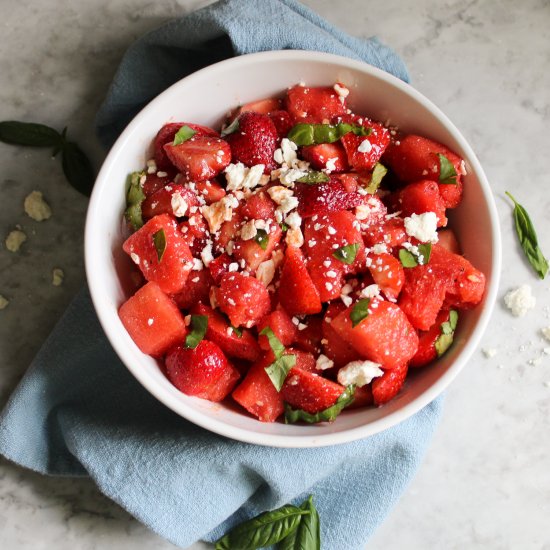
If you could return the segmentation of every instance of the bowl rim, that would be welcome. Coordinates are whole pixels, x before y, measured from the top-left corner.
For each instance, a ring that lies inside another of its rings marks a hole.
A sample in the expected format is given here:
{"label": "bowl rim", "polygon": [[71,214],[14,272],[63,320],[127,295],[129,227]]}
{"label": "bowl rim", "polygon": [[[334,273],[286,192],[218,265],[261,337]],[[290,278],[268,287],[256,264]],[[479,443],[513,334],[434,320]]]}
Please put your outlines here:
{"label": "bowl rim", "polygon": [[[176,82],[145,105],[126,127],[108,153],[98,174],[90,200],[86,218],[84,243],[85,247],[85,270],[93,305],[104,332],[120,360],[145,389],[166,406],[182,417],[199,426],[217,434],[239,441],[266,446],[294,448],[312,448],[347,443],[370,436],[394,426],[410,417],[429,404],[445,390],[463,368],[477,347],[490,319],[497,296],[501,267],[501,235],[495,201],[489,183],[480,163],[470,145],[451,121],[437,106],[409,84],[386,72],[362,61],[327,53],[303,50],[276,50],[242,55],[224,60],[199,70]],[[419,103],[444,125],[465,153],[473,170],[478,177],[489,215],[492,235],[491,273],[487,280],[486,293],[483,308],[471,335],[460,352],[442,376],[422,393],[400,408],[383,417],[361,426],[337,432],[321,434],[287,435],[268,434],[250,431],[245,428],[230,425],[221,420],[207,416],[192,406],[182,402],[176,402],[158,385],[149,380],[145,371],[124,361],[125,346],[116,339],[111,337],[107,315],[100,302],[101,284],[92,255],[92,247],[94,220],[100,219],[100,188],[105,186],[106,176],[123,148],[128,137],[141,122],[150,108],[162,102],[183,84],[202,77],[205,72],[214,71],[220,66],[231,65],[235,69],[260,61],[264,63],[284,59],[295,61],[333,63],[345,68],[369,74],[401,90]]]}

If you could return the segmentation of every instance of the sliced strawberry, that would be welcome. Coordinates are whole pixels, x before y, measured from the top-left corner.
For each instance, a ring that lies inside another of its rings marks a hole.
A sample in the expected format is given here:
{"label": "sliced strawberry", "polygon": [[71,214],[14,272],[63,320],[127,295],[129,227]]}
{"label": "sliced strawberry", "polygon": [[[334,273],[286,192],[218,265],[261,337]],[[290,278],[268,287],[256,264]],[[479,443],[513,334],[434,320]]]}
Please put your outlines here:
{"label": "sliced strawberry", "polygon": [[207,205],[220,201],[226,194],[226,191],[219,184],[214,181],[199,181],[195,182],[195,187],[197,195],[203,197]]}
{"label": "sliced strawberry", "polygon": [[390,131],[381,124],[364,117],[357,119],[357,115],[344,115],[341,119],[342,122],[356,123],[360,120],[363,127],[371,129],[368,136],[358,136],[351,132],[348,133],[341,138],[341,142],[345,149],[349,165],[354,169],[358,171],[370,171],[380,159],[390,142]]}
{"label": "sliced strawberry", "polygon": [[164,146],[165,151],[172,164],[178,168],[185,178],[189,181],[203,181],[212,179],[228,166],[231,161],[231,149],[227,142],[219,138],[196,135],[186,141],[177,145],[169,143]]}
{"label": "sliced strawberry", "polygon": [[158,132],[154,140],[154,157],[158,170],[173,170],[173,165],[163,149],[165,145],[173,142],[176,134],[182,126],[188,126],[194,130],[197,134],[195,135],[202,135],[214,137],[219,137],[219,134],[213,129],[200,125],[183,122],[165,124]]}
{"label": "sliced strawberry", "polygon": [[157,176],[158,173],[148,174],[145,175],[145,180],[142,186],[142,189],[146,197],[148,197],[157,191],[172,183],[176,175],[176,171],[172,167],[168,172],[164,172],[167,176]]}
{"label": "sliced strawberry", "polygon": [[410,216],[414,213],[418,215],[427,212],[433,212],[437,215],[438,221],[438,227],[446,226],[447,220],[445,213],[445,203],[441,196],[437,183],[431,180],[425,179],[407,185],[398,191],[395,205],[395,209],[401,211],[402,218]]}
{"label": "sliced strawberry", "polygon": [[332,173],[345,172],[348,168],[348,162],[346,152],[342,145],[337,142],[316,145],[304,146],[301,150],[301,155],[305,160],[309,161],[314,169],[319,170],[329,168]]}
{"label": "sliced strawberry", "polygon": [[226,137],[231,148],[231,152],[234,162],[240,162],[249,167],[259,164],[263,164],[265,168],[264,172],[267,174],[276,167],[276,165],[273,157],[278,145],[279,139],[275,125],[270,118],[266,115],[253,112],[245,112],[239,116],[239,129]]}
{"label": "sliced strawberry", "polygon": [[392,301],[396,300],[402,288],[405,281],[405,276],[403,267],[400,261],[390,254],[386,253],[372,255],[369,270],[374,281],[387,298]]}
{"label": "sliced strawberry", "polygon": [[350,409],[355,409],[372,405],[374,404],[374,400],[371,386],[369,384],[368,386],[356,387],[355,389],[353,402],[346,408]]}
{"label": "sliced strawberry", "polygon": [[382,376],[373,380],[372,385],[372,392],[375,405],[379,406],[388,402],[398,394],[404,384],[407,374],[408,368],[406,363],[385,372]]}
{"label": "sliced strawberry", "polygon": [[179,224],[178,228],[184,237],[194,257],[199,257],[209,237],[209,231],[207,223],[200,211],[197,211],[189,216],[187,220]]}
{"label": "sliced strawberry", "polygon": [[287,136],[290,130],[293,126],[293,122],[291,116],[287,111],[283,110],[276,110],[268,114],[274,124],[278,134],[279,138],[283,138]]}
{"label": "sliced strawberry", "polygon": [[272,112],[280,110],[282,106],[282,101],[277,98],[267,98],[265,99],[259,100],[247,103],[243,105],[239,108],[235,114],[236,117],[245,112],[253,112],[267,115]]}
{"label": "sliced strawberry", "polygon": [[229,271],[229,266],[233,261],[231,257],[226,253],[224,253],[217,257],[209,263],[208,268],[213,279],[215,284],[219,284],[224,274]]}
{"label": "sliced strawberry", "polygon": [[345,114],[347,108],[333,88],[329,87],[309,87],[297,85],[288,90],[286,100],[286,106],[287,110],[296,123],[327,123],[331,121],[333,117]]}
{"label": "sliced strawberry", "polygon": [[160,214],[169,214],[178,217],[189,216],[191,208],[199,205],[199,201],[196,193],[189,188],[181,184],[173,184],[173,183],[160,189],[145,199],[142,204],[142,214],[145,219],[149,219]]}
{"label": "sliced strawberry", "polygon": [[222,225],[219,232],[215,237],[216,246],[218,250],[225,251],[229,242],[235,240],[238,236],[242,222],[243,222],[242,217],[238,211],[234,211],[231,220],[225,221]]}
{"label": "sliced strawberry", "polygon": [[204,269],[198,271],[192,271],[189,276],[183,290],[179,293],[172,296],[173,299],[180,309],[187,310],[191,309],[194,305],[201,301],[208,301],[210,289],[214,282],[208,270]]}
{"label": "sliced strawberry", "polygon": [[267,235],[267,241],[261,245],[257,242],[255,238],[247,240],[237,239],[234,244],[233,253],[234,258],[239,262],[244,260],[246,269],[251,273],[255,273],[259,265],[263,262],[271,258],[273,252],[280,241],[282,236],[282,231],[278,224],[272,224]]}
{"label": "sliced strawberry", "polygon": [[246,201],[241,210],[242,215],[247,219],[268,220],[274,220],[276,206],[267,193],[260,191],[249,196]]}

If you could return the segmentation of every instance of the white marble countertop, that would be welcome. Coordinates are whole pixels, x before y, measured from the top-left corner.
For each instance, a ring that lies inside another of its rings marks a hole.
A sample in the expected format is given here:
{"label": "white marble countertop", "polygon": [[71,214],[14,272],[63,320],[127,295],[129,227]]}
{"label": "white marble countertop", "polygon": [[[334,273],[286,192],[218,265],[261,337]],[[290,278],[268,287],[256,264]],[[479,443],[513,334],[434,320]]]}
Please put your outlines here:
{"label": "white marble countertop", "polygon": [[[497,355],[489,360],[479,350],[448,392],[444,416],[423,466],[401,501],[369,543],[369,550],[406,549],[550,549],[550,476],[550,356],[542,354],[541,327],[549,325],[550,280],[538,281],[520,255],[513,231],[511,211],[503,196],[505,190],[513,191],[530,212],[537,225],[543,250],[550,254],[550,178],[548,169],[550,108],[550,5],[547,0],[444,1],[350,0],[343,2],[306,0],[306,4],[349,33],[365,37],[375,34],[398,51],[407,62],[415,86],[445,111],[465,135],[480,158],[494,190],[502,224],[504,267],[498,305],[481,347],[497,349]],[[204,1],[84,0],[25,2],[2,0],[2,48],[0,52],[0,119],[38,120],[69,131],[100,164],[103,154],[93,135],[93,117],[124,50],[135,38],[168,19],[209,3]],[[0,402],[2,406],[38,348],[84,279],[82,260],[82,231],[87,201],[64,183],[59,163],[49,161],[47,153],[0,146],[0,232],[2,239],[19,222],[30,237],[18,255],[0,247],[0,293],[11,299],[8,307],[0,313]],[[0,460],[0,547],[5,550],[26,548],[68,550],[173,548],[97,492],[89,480],[44,478]],[[521,319],[514,318],[501,305],[505,290],[523,283],[531,284],[538,301],[536,309]],[[34,188],[44,190],[55,213],[52,219],[40,225],[23,215],[22,200]],[[67,275],[63,287],[51,286],[51,269],[61,266]]]}

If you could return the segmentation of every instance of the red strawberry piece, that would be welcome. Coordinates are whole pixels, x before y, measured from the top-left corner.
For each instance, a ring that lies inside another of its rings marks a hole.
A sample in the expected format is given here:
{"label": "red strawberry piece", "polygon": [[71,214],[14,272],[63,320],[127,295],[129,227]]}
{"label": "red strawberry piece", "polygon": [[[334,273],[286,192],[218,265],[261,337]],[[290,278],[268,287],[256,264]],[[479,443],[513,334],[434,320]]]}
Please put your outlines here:
{"label": "red strawberry piece", "polygon": [[229,266],[233,261],[231,257],[227,253],[223,253],[209,263],[208,268],[215,283],[215,284],[219,284],[224,274],[229,271]]}
{"label": "red strawberry piece", "polygon": [[236,327],[245,326],[251,327],[257,324],[271,309],[269,294],[264,285],[258,280],[252,277],[236,272],[224,274],[220,282],[219,288],[216,288],[216,299],[220,309],[228,316],[232,325]]}
{"label": "red strawberry piece", "polygon": [[318,292],[308,272],[302,252],[299,248],[288,246],[285,252],[285,258],[280,278],[279,297],[282,307],[291,315],[314,314],[320,312],[322,308]]}
{"label": "red strawberry piece", "polygon": [[148,219],[160,214],[169,214],[178,217],[189,216],[191,208],[199,205],[198,198],[194,191],[184,185],[171,183],[160,189],[145,199],[142,204],[142,213],[144,218]]}
{"label": "red strawberry piece", "polygon": [[414,368],[424,366],[430,363],[437,358],[437,352],[434,344],[442,333],[441,329],[441,325],[449,320],[449,310],[443,310],[438,315],[434,324],[426,331],[419,331],[419,344],[418,351],[410,361],[409,366]]}
{"label": "red strawberry piece", "polygon": [[293,119],[295,123],[327,123],[336,116],[345,114],[347,108],[333,88],[329,87],[316,87],[312,88],[298,85],[288,89],[286,100],[286,108]]}
{"label": "red strawberry piece", "polygon": [[[382,125],[367,118],[362,118],[362,126],[366,128],[370,128],[370,134],[367,136],[358,136],[351,132],[348,133],[341,138],[342,145],[344,146],[349,164],[352,168],[358,171],[368,171],[373,169],[390,143],[390,135],[389,130]],[[348,122],[345,116],[341,118],[343,122]],[[353,123],[350,119],[349,122]]]}
{"label": "red strawberry piece", "polygon": [[283,138],[287,136],[290,130],[294,126],[292,119],[290,115],[287,111],[281,110],[275,110],[277,111],[270,112],[269,116],[273,122],[277,131],[279,138]]}
{"label": "red strawberry piece", "polygon": [[445,203],[441,197],[437,183],[431,180],[427,179],[408,184],[397,193],[395,205],[395,209],[401,211],[401,217],[407,217],[414,213],[418,215],[427,212],[433,212],[437,215],[438,221],[438,227],[445,226],[447,222],[445,214]]}
{"label": "red strawberry piece", "polygon": [[219,138],[199,135],[196,135],[191,138],[177,145],[169,143],[164,146],[165,151],[172,164],[178,168],[187,181],[203,181],[212,179],[230,164],[231,160],[231,150],[227,142]]}
{"label": "red strawberry piece", "polygon": [[[175,170],[173,168],[167,172],[163,172],[167,175],[157,176],[158,173],[148,174],[145,175],[145,180],[142,186],[143,193],[148,197],[157,191],[172,183],[176,174]],[[163,174],[162,170],[160,173]]]}
{"label": "red strawberry piece", "polygon": [[219,184],[214,181],[199,181],[195,182],[196,194],[204,198],[205,202],[209,205],[222,199],[226,195],[226,191]]}
{"label": "red strawberry piece", "polygon": [[317,374],[293,367],[289,372],[282,389],[281,393],[283,400],[296,409],[300,409],[312,414],[317,413],[333,405],[344,391],[344,387]]}
{"label": "red strawberry piece", "polygon": [[258,343],[263,350],[269,351],[271,349],[267,336],[260,334],[264,328],[268,327],[272,330],[274,334],[284,346],[290,346],[295,340],[298,332],[297,328],[293,323],[289,315],[281,308],[270,313],[261,320],[257,327],[259,336],[258,339]]}
{"label": "red strawberry piece", "polygon": [[[173,294],[180,292],[184,287],[193,264],[193,258],[188,245],[184,237],[178,229],[175,220],[167,214],[162,214],[153,218],[126,240],[123,245],[124,250],[138,266],[147,280],[157,282],[163,292]],[[164,233],[166,245],[160,259],[153,238],[161,229]]]}
{"label": "red strawberry piece", "polygon": [[169,297],[165,295],[156,283],[150,282],[142,287],[119,308],[119,316],[124,326],[136,344],[143,353],[155,356],[160,356],[168,349],[184,339],[187,331],[183,317],[175,304]]}
{"label": "red strawberry piece", "polygon": [[309,315],[298,324],[298,329],[295,341],[295,345],[301,349],[318,356],[321,351],[321,346],[322,332],[321,334],[322,317],[318,315]]}
{"label": "red strawberry piece", "polygon": [[270,118],[266,115],[253,112],[245,112],[239,116],[239,129],[226,137],[227,141],[230,145],[232,157],[234,162],[240,162],[249,167],[262,163],[265,167],[264,173],[269,174],[276,166],[273,156],[278,145],[279,139],[275,125]]}
{"label": "red strawberry piece", "polygon": [[302,218],[307,218],[315,215],[331,213],[352,208],[362,203],[363,197],[358,193],[348,193],[339,179],[335,176],[331,176],[330,182],[322,183],[316,185],[300,184],[296,185],[295,193],[299,201],[298,212]]}
{"label": "red strawberry piece", "polygon": [[370,406],[374,404],[374,400],[371,385],[366,385],[368,386],[356,387],[355,389],[353,402],[349,405],[348,405],[347,409],[355,409],[363,407]]}
{"label": "red strawberry piece", "polygon": [[379,406],[388,402],[398,394],[404,384],[407,374],[408,368],[406,363],[385,372],[382,376],[373,380],[372,385],[372,392],[375,405]]}
{"label": "red strawberry piece", "polygon": [[374,281],[387,298],[392,301],[396,300],[403,286],[405,279],[404,269],[400,261],[389,253],[383,253],[371,256],[371,261],[369,270]]}
{"label": "red strawberry piece", "polygon": [[418,347],[418,337],[407,317],[399,307],[392,303],[374,298],[370,302],[368,309],[369,314],[353,327],[351,315],[357,304],[352,305],[337,316],[332,322],[332,326],[339,335],[359,352],[362,358],[381,364],[383,368],[392,369],[410,360],[416,352]]}
{"label": "red strawberry piece", "polygon": [[249,196],[242,208],[241,212],[244,217],[248,219],[267,220],[273,220],[275,217],[275,213],[276,205],[266,193],[262,191],[259,191]]}
{"label": "red strawberry piece", "polygon": [[177,389],[186,394],[217,402],[223,400],[233,387],[240,377],[239,372],[231,365],[218,345],[206,340],[202,340],[195,349],[187,348],[183,345],[177,346],[168,352],[165,361],[167,376]]}
{"label": "red strawberry piece", "polygon": [[172,296],[173,299],[179,308],[184,310],[188,310],[201,301],[208,301],[210,289],[213,286],[214,282],[208,270],[203,269],[199,271],[192,271],[189,275],[187,282],[183,290],[179,293]]}
{"label": "red strawberry piece", "polygon": [[345,310],[346,306],[341,301],[336,301],[330,303],[323,320],[322,326],[323,346],[323,353],[334,362],[336,367],[342,367],[352,361],[360,359],[359,353],[336,332],[332,326],[332,320],[336,318],[339,314]]}
{"label": "red strawberry piece", "polygon": [[378,226],[383,223],[387,214],[387,208],[377,195],[365,195],[362,200],[360,216],[358,213],[361,224],[361,228],[365,229],[372,226]]}
{"label": "red strawberry piece", "polygon": [[198,211],[188,217],[189,219],[179,224],[178,228],[184,237],[192,253],[195,257],[199,257],[201,252],[206,244],[209,236],[209,231],[207,223],[200,211]]}
{"label": "red strawberry piece", "polygon": [[[309,161],[314,169],[319,170],[329,168],[332,173],[345,172],[348,168],[348,164],[346,151],[340,143],[330,143],[306,146],[302,147],[301,151],[301,155],[305,160]],[[327,168],[327,161],[329,164]]]}
{"label": "red strawberry piece", "polygon": [[247,103],[242,106],[235,111],[230,118],[231,121],[237,116],[245,112],[253,112],[267,115],[273,112],[280,110],[282,106],[282,100],[275,98],[267,98],[264,99]]}
{"label": "red strawberry piece", "polygon": [[206,315],[208,318],[208,323],[206,335],[206,339],[216,343],[227,356],[252,361],[258,360],[261,354],[260,348],[256,340],[249,329],[240,329],[241,334],[239,335],[224,317],[218,312],[206,305],[199,303],[193,309],[193,314]]}
{"label": "red strawberry piece", "polygon": [[198,135],[202,135],[214,137],[219,137],[219,134],[213,129],[200,125],[183,122],[165,124],[158,132],[154,140],[154,158],[158,169],[167,171],[169,170],[173,170],[173,166],[164,149],[165,145],[173,142],[176,134],[182,126],[188,126],[194,130]]}
{"label": "red strawberry piece", "polygon": [[225,221],[222,225],[219,232],[215,238],[216,248],[221,251],[225,251],[226,248],[230,241],[234,240],[237,238],[243,221],[239,211],[234,211],[231,220]]}
{"label": "red strawberry piece", "polygon": [[363,231],[363,239],[366,246],[370,248],[379,243],[385,243],[389,249],[400,245],[408,239],[405,229],[403,219],[399,218],[391,218],[379,224],[370,225],[367,229]]}

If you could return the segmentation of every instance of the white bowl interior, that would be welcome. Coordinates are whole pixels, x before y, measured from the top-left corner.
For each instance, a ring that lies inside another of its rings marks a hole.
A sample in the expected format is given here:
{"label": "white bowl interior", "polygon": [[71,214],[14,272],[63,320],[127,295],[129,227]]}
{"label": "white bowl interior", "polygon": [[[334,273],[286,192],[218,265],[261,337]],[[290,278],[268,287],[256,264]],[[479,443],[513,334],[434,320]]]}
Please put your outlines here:
{"label": "white bowl interior", "polygon": [[[484,173],[469,145],[448,119],[432,104],[414,89],[395,78],[368,65],[345,58],[315,52],[286,51],[255,54],[224,61],[198,72],[175,84],[145,107],[128,126],[110,152],[99,174],[89,207],[86,231],[86,267],[91,294],[101,323],[114,349],[133,375],[157,398],[177,413],[195,423],[225,436],[254,443],[275,446],[308,447],[346,442],[381,431],[405,419],[434,399],[460,371],[477,345],[486,324],[495,299],[500,267],[500,238],[494,202]],[[354,111],[397,125],[403,130],[417,133],[444,143],[465,158],[468,174],[464,179],[464,200],[452,216],[451,225],[458,237],[465,256],[486,274],[488,285],[484,302],[478,308],[461,314],[454,345],[443,358],[409,378],[403,390],[394,400],[382,407],[344,412],[335,423],[312,426],[261,423],[235,407],[213,403],[181,394],[164,376],[155,360],[139,351],[119,320],[117,309],[130,296],[128,278],[131,263],[120,248],[125,236],[122,220],[125,203],[125,182],[128,174],[143,167],[150,154],[151,141],[160,127],[168,121],[188,121],[218,127],[229,108],[249,101],[283,93],[285,88],[302,81],[310,85],[330,85],[336,81],[345,83],[351,90],[349,102]]]}

